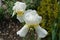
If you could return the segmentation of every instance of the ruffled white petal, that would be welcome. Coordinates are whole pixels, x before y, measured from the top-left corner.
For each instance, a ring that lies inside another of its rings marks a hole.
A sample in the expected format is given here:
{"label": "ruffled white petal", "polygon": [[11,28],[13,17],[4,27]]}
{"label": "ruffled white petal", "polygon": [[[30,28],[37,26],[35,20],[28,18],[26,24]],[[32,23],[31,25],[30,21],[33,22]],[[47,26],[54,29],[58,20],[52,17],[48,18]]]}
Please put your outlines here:
{"label": "ruffled white petal", "polygon": [[35,29],[37,33],[38,37],[42,38],[46,37],[46,36],[48,33],[46,30],[39,26],[38,26],[36,27],[35,28]]}
{"label": "ruffled white petal", "polygon": [[26,8],[26,4],[22,2],[16,2],[14,6],[13,5],[13,10],[17,12],[18,11],[23,11],[24,12]]}
{"label": "ruffled white petal", "polygon": [[21,23],[24,22],[23,16],[17,16],[17,18]]}
{"label": "ruffled white petal", "polygon": [[26,24],[24,27],[17,32],[17,36],[18,35],[21,37],[25,37],[29,29],[29,28]]}
{"label": "ruffled white petal", "polygon": [[34,10],[30,9],[26,11],[25,10],[25,14],[30,12]]}
{"label": "ruffled white petal", "polygon": [[36,10],[28,10],[26,11],[25,11],[24,15],[24,19],[27,24],[39,24],[41,22],[42,18],[42,17],[37,14]]}

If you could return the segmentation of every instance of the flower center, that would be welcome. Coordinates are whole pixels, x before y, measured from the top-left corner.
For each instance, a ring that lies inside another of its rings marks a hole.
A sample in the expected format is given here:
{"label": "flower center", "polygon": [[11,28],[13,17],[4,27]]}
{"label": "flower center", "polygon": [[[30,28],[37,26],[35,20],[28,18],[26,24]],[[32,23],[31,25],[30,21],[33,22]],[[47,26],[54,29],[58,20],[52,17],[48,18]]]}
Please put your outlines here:
{"label": "flower center", "polygon": [[27,23],[28,27],[33,28],[31,27],[36,27],[40,24],[34,24],[30,25],[28,24]]}
{"label": "flower center", "polygon": [[23,11],[17,11],[17,16],[22,16],[23,15]]}

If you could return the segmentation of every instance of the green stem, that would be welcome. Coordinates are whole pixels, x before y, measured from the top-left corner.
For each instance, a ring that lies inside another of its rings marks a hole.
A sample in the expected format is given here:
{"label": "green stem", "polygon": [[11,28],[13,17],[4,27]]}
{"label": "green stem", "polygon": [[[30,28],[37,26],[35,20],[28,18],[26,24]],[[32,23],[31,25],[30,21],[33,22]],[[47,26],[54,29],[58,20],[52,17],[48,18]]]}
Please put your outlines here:
{"label": "green stem", "polygon": [[54,22],[52,28],[52,40],[57,40],[57,35],[56,37],[57,33],[57,24],[58,23]]}
{"label": "green stem", "polygon": [[35,40],[34,32],[34,28],[31,28],[30,30],[31,34],[30,33],[31,37],[30,35],[30,40]]}
{"label": "green stem", "polygon": [[41,40],[42,39],[38,37],[37,40]]}
{"label": "green stem", "polygon": [[24,37],[23,40],[26,40],[26,37]]}

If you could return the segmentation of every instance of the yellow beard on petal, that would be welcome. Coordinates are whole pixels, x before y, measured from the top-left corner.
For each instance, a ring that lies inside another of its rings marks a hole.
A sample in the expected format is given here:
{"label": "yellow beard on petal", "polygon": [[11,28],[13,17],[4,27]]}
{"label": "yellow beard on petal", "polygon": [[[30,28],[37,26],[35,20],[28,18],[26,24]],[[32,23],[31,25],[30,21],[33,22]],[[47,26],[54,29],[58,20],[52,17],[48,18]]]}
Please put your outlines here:
{"label": "yellow beard on petal", "polygon": [[23,15],[23,11],[17,11],[17,16],[22,16]]}
{"label": "yellow beard on petal", "polygon": [[25,24],[25,26],[29,28],[30,30],[34,30],[32,29],[35,28],[39,26],[39,24],[32,24],[34,25]]}
{"label": "yellow beard on petal", "polygon": [[27,24],[29,28],[36,27],[40,24],[33,24],[31,25]]}
{"label": "yellow beard on petal", "polygon": [[34,27],[36,27],[40,24],[34,24]]}

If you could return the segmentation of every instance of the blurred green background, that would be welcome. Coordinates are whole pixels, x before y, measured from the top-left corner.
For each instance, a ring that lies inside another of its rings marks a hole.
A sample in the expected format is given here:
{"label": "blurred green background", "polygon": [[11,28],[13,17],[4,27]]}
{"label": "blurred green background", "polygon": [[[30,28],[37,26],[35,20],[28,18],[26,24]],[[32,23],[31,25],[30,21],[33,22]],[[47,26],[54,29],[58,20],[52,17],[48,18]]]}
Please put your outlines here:
{"label": "blurred green background", "polygon": [[24,23],[20,23],[18,19],[16,17],[16,13],[13,18],[12,16],[11,18],[11,16],[13,12],[12,8],[15,2],[18,1],[25,2],[27,5],[27,9],[33,9],[37,10],[38,13],[41,17],[42,15],[43,20],[42,18],[42,21],[40,25],[45,29],[48,31],[48,35],[44,38],[40,39],[41,40],[60,40],[60,24],[59,26],[60,22],[60,0],[1,0],[0,3],[1,3],[0,8],[0,39],[3,40],[37,40],[37,38],[38,38],[36,33],[34,29],[33,30],[29,30],[29,31],[25,38],[22,38],[17,35],[16,36],[16,32],[24,25]]}

